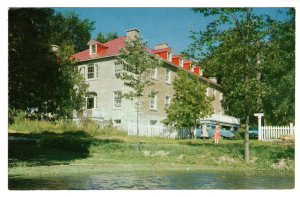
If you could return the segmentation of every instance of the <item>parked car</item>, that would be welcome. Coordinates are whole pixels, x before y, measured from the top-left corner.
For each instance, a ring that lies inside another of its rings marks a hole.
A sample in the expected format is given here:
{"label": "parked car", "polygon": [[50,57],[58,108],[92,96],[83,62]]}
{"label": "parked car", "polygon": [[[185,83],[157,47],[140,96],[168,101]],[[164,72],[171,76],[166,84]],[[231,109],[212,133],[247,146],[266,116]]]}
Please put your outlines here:
{"label": "parked car", "polygon": [[[226,138],[232,139],[235,136],[233,131],[229,130],[227,130],[223,128],[222,130],[221,128],[221,137]],[[199,128],[196,131],[196,133],[195,137],[198,138],[202,138],[202,130],[203,129]],[[208,134],[208,138],[212,138],[213,137],[214,129],[209,129],[207,130]]]}
{"label": "parked car", "polygon": [[253,128],[249,130],[249,138],[258,138],[258,129],[254,128]]}

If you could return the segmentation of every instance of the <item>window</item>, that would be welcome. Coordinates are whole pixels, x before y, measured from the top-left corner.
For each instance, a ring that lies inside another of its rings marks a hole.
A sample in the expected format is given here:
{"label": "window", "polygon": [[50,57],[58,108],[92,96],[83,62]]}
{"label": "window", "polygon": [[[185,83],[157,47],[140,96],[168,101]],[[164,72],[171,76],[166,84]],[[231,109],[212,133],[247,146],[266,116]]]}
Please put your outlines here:
{"label": "window", "polygon": [[88,66],[87,79],[91,79],[94,78],[94,66],[92,65],[90,66]]}
{"label": "window", "polygon": [[150,120],[150,125],[156,125],[157,124],[157,120]]}
{"label": "window", "polygon": [[114,121],[115,125],[120,125],[121,123],[121,119],[115,119]]}
{"label": "window", "polygon": [[122,100],[121,93],[122,95],[121,91],[115,91],[113,96],[114,98],[113,97],[114,103],[114,108],[121,108],[122,106]]}
{"label": "window", "polygon": [[170,96],[166,96],[165,99],[165,106],[166,108],[169,107],[171,99]]}
{"label": "window", "polygon": [[[87,66],[87,70],[86,79],[94,79],[98,77],[98,65],[95,65],[91,64]],[[85,70],[84,73],[85,75]]]}
{"label": "window", "polygon": [[219,101],[222,101],[223,97],[223,93],[220,93],[219,96]]}
{"label": "window", "polygon": [[153,79],[157,79],[157,68],[153,68],[155,69],[151,69],[151,78]]}
{"label": "window", "polygon": [[91,54],[96,54],[96,45],[94,44],[90,46],[91,48]]}
{"label": "window", "polygon": [[80,67],[80,69],[79,69],[81,74],[84,78],[85,80],[85,67]]}
{"label": "window", "polygon": [[97,94],[93,92],[89,93],[88,93],[86,97],[86,109],[92,109],[96,108],[97,100]]}
{"label": "window", "polygon": [[167,83],[171,83],[171,74],[170,70],[166,68],[165,73],[165,82]]}
{"label": "window", "polygon": [[120,75],[123,71],[123,66],[121,65],[115,65],[114,68],[114,75],[116,76]]}
{"label": "window", "polygon": [[168,58],[167,56],[168,61],[170,61],[171,63],[172,59],[172,53],[169,53],[168,51]]}
{"label": "window", "polygon": [[150,109],[152,110],[156,110],[157,106],[157,96],[155,95],[151,97],[150,100]]}

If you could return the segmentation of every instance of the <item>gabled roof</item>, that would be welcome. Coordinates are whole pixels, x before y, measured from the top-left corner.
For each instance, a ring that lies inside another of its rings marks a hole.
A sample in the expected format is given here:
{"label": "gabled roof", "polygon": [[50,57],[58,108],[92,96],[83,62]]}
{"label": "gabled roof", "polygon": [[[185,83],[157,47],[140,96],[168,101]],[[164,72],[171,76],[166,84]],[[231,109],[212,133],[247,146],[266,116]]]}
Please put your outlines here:
{"label": "gabled roof", "polygon": [[153,52],[156,53],[160,52],[169,51],[167,52],[171,51],[171,48],[163,48],[161,49],[154,49]]}
{"label": "gabled roof", "polygon": [[[88,44],[91,42],[96,42],[98,45],[98,43],[106,48],[104,53],[100,54],[96,54],[90,55],[89,49],[87,49],[78,53],[74,54],[72,57],[76,59],[79,59],[79,61],[88,61],[90,60],[102,58],[115,56],[120,54],[119,53],[121,48],[125,47],[125,43],[124,42],[127,37],[123,36],[110,41],[105,43],[101,43],[96,41],[97,40],[91,40]],[[197,76],[202,80],[221,88],[221,86],[207,78],[197,75],[189,70],[185,70],[185,71]],[[146,51],[151,54],[154,55],[159,52],[167,51],[171,51],[171,48],[166,48],[155,50],[149,49],[151,48],[146,48]],[[184,69],[180,67],[179,67],[173,63],[164,59],[162,59],[162,61],[178,69]],[[192,63],[192,60],[184,60],[184,63]],[[178,56],[180,57],[182,55],[173,55],[173,57],[177,57]]]}
{"label": "gabled roof", "polygon": [[183,55],[172,55],[172,58],[178,58],[182,56]]}
{"label": "gabled roof", "polygon": [[86,44],[88,45],[95,44],[93,43],[98,44],[107,48],[109,47],[104,44],[97,41],[97,40],[92,39]]}
{"label": "gabled roof", "polygon": [[184,60],[183,64],[184,62],[184,64],[187,63],[192,63],[192,60]]}
{"label": "gabled roof", "polygon": [[[84,61],[101,58],[107,57],[114,56],[119,54],[121,48],[125,47],[125,45],[124,40],[128,37],[124,36],[112,40],[105,43],[101,43],[96,41],[97,40],[92,40],[87,44],[91,44],[91,42],[95,42],[100,44],[101,45],[106,47],[105,53],[100,55],[99,54],[95,54],[91,56],[89,53],[89,49],[87,49],[81,52],[74,54],[72,57],[76,58],[74,59],[79,59],[79,61]],[[146,51],[153,54],[153,50],[146,48]]]}

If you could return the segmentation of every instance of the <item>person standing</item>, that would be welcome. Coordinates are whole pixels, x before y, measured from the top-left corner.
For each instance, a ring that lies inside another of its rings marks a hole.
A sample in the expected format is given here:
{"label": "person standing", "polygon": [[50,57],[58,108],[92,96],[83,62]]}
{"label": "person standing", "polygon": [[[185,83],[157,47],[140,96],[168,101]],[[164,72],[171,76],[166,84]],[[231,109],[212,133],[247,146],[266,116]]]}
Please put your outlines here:
{"label": "person standing", "polygon": [[218,122],[215,128],[214,135],[213,133],[214,141],[217,145],[219,143],[220,135],[221,137],[220,130],[220,125]]}
{"label": "person standing", "polygon": [[207,139],[208,137],[207,127],[205,123],[202,127],[202,136],[205,141],[206,137]]}

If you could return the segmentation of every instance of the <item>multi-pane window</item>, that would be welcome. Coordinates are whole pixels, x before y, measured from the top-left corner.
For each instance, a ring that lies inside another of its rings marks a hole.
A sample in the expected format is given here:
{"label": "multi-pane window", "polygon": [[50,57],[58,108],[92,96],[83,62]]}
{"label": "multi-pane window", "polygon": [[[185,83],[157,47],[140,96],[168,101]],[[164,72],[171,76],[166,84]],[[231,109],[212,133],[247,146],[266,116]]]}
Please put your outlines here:
{"label": "multi-pane window", "polygon": [[121,93],[122,95],[121,91],[115,91],[114,94],[114,106],[115,108],[119,108],[122,107],[122,100]]}
{"label": "multi-pane window", "polygon": [[150,109],[155,110],[157,109],[157,97],[158,96],[154,95],[150,98]]}
{"label": "multi-pane window", "polygon": [[114,75],[116,76],[120,75],[123,71],[123,66],[121,65],[115,65],[114,68]]}
{"label": "multi-pane window", "polygon": [[[93,79],[98,77],[98,67],[95,63],[95,65],[91,64],[87,66],[87,67],[86,79]],[[85,75],[85,72],[84,73]]]}
{"label": "multi-pane window", "polygon": [[95,72],[95,70],[94,65],[90,65],[89,67],[88,65],[87,75],[87,79],[90,79],[94,78]]}
{"label": "multi-pane window", "polygon": [[171,99],[170,96],[166,96],[165,99],[165,106],[166,108],[169,107]]}
{"label": "multi-pane window", "polygon": [[121,123],[121,119],[115,119],[114,122],[115,125],[120,125]]}
{"label": "multi-pane window", "polygon": [[151,68],[151,78],[153,79],[157,79],[157,68],[153,68],[152,70]]}
{"label": "multi-pane window", "polygon": [[171,74],[170,70],[166,68],[165,71],[165,82],[167,83],[171,83]]}
{"label": "multi-pane window", "polygon": [[86,109],[92,109],[96,108],[97,98],[97,94],[92,92],[93,93],[88,93],[86,99]]}
{"label": "multi-pane window", "polygon": [[158,121],[156,120],[150,120],[150,125],[156,125]]}
{"label": "multi-pane window", "polygon": [[96,54],[96,45],[94,44],[92,45],[91,46],[91,54]]}

